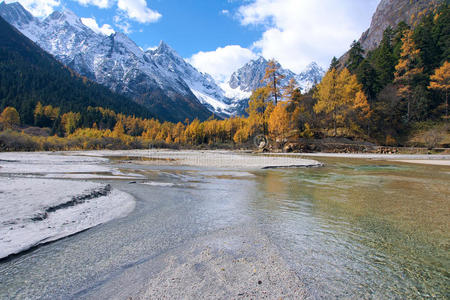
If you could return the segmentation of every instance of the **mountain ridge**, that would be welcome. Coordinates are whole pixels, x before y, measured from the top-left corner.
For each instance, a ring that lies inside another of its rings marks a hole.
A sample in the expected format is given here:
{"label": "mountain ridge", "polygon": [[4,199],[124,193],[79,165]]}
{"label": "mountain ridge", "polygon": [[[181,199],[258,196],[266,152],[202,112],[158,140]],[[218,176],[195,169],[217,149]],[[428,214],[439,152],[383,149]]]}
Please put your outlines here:
{"label": "mountain ridge", "polygon": [[[156,49],[144,51],[127,36],[119,31],[108,36],[95,32],[83,23],[79,17],[69,10],[55,11],[43,20],[34,17],[18,2],[6,4],[3,1],[0,5],[0,15],[46,51],[54,56],[61,62],[81,75],[107,87],[113,91],[124,95],[156,112],[162,118],[174,122],[197,118],[204,120],[214,114],[219,117],[243,114],[252,90],[260,86],[267,66],[267,60],[261,57],[252,72],[255,77],[252,84],[241,82],[245,86],[237,87],[240,83],[234,84],[233,75],[227,83],[218,84],[209,74],[199,72],[166,43],[162,40]],[[289,70],[280,68],[287,79],[295,78],[304,91],[310,89],[323,75],[316,64],[315,72],[296,74]],[[234,73],[238,72],[253,61],[250,61]]]}
{"label": "mountain ridge", "polygon": [[61,108],[62,113],[69,111],[80,112],[90,107],[101,107],[113,110],[118,113],[148,118],[156,117],[149,110],[121,96],[114,93],[105,87],[78,75],[58,61],[50,54],[44,51],[1,17],[0,18],[0,80],[1,84],[0,89],[0,107],[14,106],[20,113],[21,119],[25,124],[33,125],[33,112],[38,101],[45,105],[51,105]]}

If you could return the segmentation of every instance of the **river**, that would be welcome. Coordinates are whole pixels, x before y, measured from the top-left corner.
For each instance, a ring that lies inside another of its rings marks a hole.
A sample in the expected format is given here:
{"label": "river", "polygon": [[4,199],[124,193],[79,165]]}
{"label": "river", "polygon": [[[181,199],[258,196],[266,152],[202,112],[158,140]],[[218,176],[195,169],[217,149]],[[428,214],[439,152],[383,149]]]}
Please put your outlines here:
{"label": "river", "polygon": [[[201,280],[206,286],[217,285],[216,289],[204,286],[202,291],[212,291],[211,297],[220,289],[220,276],[209,270],[213,260],[189,264],[204,247],[226,248],[229,253],[240,247],[238,243],[252,242],[255,246],[246,250],[248,258],[259,257],[259,242],[272,253],[276,253],[296,279],[306,298],[393,299],[449,298],[450,184],[450,168],[445,166],[432,166],[359,159],[329,158],[317,158],[326,165],[319,168],[280,169],[253,171],[232,170],[226,171],[210,168],[152,165],[128,163],[116,159],[111,162],[125,171],[144,175],[146,179],[131,183],[127,180],[101,180],[136,197],[136,209],[125,218],[114,220],[61,240],[41,246],[0,263],[0,299],[24,298],[55,299],[123,299],[162,295],[172,287],[183,289],[190,288]],[[233,272],[232,259],[223,258],[220,263]],[[231,289],[228,293],[214,296],[227,298],[240,296]],[[166,276],[179,276],[182,282],[168,282]],[[262,267],[254,260],[255,268]],[[263,286],[270,276],[262,280]],[[191,267],[183,272],[185,265]],[[247,277],[235,279],[245,281]]]}

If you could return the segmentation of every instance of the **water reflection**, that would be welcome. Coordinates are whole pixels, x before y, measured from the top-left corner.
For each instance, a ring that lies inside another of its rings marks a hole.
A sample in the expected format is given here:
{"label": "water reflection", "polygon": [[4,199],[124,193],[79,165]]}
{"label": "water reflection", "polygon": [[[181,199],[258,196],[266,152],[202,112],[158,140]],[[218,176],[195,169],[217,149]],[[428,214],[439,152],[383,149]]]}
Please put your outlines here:
{"label": "water reflection", "polygon": [[[449,298],[449,260],[450,173],[448,167],[418,166],[359,160],[321,159],[327,164],[325,168],[307,169],[265,170],[254,172],[227,171],[175,166],[166,167],[124,164],[123,170],[143,175],[136,185],[125,182],[110,182],[119,188],[131,193],[138,199],[136,210],[128,217],[105,224],[69,238],[47,245],[16,259],[0,265],[0,298],[43,298],[54,299],[90,295],[93,286],[101,287],[115,278],[130,277],[126,286],[116,286],[117,291],[127,295],[145,285],[146,280],[161,268],[158,258],[171,249],[180,248],[193,239],[205,236],[228,226],[258,226],[256,232],[264,232],[304,283],[311,298],[389,299],[394,298]],[[97,298],[109,298],[100,291]],[[123,276],[125,269],[131,271]]]}
{"label": "water reflection", "polygon": [[267,232],[278,246],[283,254],[306,284],[312,297],[391,298],[421,298],[426,297],[447,298],[449,294],[449,251],[450,177],[446,168],[424,166],[392,165],[362,161],[358,163],[342,160],[328,159],[328,167],[319,169],[272,171],[259,174],[259,188],[263,193],[252,202],[253,208],[264,213],[261,218]]}

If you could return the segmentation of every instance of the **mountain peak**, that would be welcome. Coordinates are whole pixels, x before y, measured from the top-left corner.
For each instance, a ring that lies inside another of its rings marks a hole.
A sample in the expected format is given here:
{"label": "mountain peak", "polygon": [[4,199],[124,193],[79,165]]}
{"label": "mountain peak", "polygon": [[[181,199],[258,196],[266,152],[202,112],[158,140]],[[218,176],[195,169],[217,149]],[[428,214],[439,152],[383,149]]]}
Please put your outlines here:
{"label": "mountain peak", "polygon": [[153,54],[169,54],[178,55],[167,43],[162,40],[161,40],[158,47],[153,51]]}
{"label": "mountain peak", "polygon": [[67,9],[65,9],[61,11],[55,11],[47,17],[46,21],[57,21],[66,22],[71,25],[78,25],[76,26],[82,25],[81,19],[73,12]]}
{"label": "mountain peak", "polygon": [[313,61],[312,63],[311,61],[311,63],[307,65],[305,69],[316,69],[321,67],[317,64],[317,63]]}
{"label": "mountain peak", "polygon": [[263,56],[259,56],[257,59],[251,61],[251,62],[259,64],[266,64],[268,62]]}
{"label": "mountain peak", "polygon": [[19,27],[24,24],[27,24],[33,20],[34,18],[19,2],[15,2],[8,4],[4,2],[0,2],[0,15],[7,21],[11,24],[13,24],[19,26]]}

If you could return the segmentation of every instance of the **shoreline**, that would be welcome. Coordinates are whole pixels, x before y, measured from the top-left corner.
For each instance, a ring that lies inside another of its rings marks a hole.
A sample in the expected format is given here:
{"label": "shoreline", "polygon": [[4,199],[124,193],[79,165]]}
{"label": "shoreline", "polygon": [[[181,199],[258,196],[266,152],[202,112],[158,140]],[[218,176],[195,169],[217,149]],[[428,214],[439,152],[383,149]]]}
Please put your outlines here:
{"label": "shoreline", "polygon": [[368,159],[372,160],[389,161],[403,163],[407,163],[427,165],[450,166],[450,155],[434,154],[381,154],[359,153],[326,153],[320,152],[322,153],[268,153],[265,155],[276,156],[296,156],[318,158],[322,157],[325,158]]}

